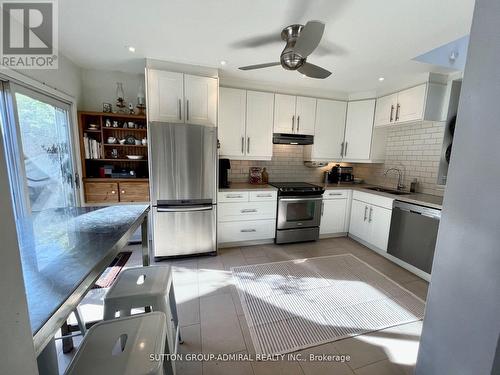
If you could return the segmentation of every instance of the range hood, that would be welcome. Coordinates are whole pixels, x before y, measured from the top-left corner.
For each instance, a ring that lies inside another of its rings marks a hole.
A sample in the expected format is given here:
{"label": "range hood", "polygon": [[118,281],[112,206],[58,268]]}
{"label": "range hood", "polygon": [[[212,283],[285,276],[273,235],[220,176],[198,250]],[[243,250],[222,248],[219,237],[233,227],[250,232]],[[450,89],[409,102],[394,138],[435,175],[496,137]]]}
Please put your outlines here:
{"label": "range hood", "polygon": [[308,145],[313,144],[314,136],[310,135],[293,134],[279,133],[273,133],[273,144],[280,144],[303,145]]}

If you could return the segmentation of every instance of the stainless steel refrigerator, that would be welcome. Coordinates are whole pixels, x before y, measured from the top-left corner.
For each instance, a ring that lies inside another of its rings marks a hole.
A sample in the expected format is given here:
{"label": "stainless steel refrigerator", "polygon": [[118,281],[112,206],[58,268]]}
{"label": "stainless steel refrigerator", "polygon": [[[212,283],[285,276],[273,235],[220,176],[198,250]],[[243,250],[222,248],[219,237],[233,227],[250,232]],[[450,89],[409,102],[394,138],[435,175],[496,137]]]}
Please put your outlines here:
{"label": "stainless steel refrigerator", "polygon": [[155,258],[178,256],[216,252],[216,240],[217,152],[217,132],[215,127],[185,124],[149,122],[149,151],[153,241],[153,251]]}

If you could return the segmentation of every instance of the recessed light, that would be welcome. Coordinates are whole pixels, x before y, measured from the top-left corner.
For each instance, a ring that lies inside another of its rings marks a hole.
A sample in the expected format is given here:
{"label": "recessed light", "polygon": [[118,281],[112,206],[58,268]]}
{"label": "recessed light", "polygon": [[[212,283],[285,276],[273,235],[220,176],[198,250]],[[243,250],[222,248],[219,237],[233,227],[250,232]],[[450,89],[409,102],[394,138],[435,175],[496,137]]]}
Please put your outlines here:
{"label": "recessed light", "polygon": [[132,53],[135,53],[136,50],[135,47],[131,46],[127,46],[128,51]]}
{"label": "recessed light", "polygon": [[224,65],[223,66],[227,64],[227,61],[223,60],[221,60],[220,63],[220,65]]}
{"label": "recessed light", "polygon": [[378,80],[380,81],[384,81],[385,78],[383,77],[379,77]]}

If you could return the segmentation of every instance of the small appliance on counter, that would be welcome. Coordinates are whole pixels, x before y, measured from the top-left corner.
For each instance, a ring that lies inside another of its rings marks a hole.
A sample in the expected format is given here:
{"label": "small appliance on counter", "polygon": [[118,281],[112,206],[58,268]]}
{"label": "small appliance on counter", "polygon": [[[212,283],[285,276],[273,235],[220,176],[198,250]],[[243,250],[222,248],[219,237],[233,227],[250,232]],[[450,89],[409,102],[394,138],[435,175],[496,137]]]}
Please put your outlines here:
{"label": "small appliance on counter", "polygon": [[328,174],[328,182],[331,183],[353,183],[354,179],[353,171],[353,167],[341,166],[340,164],[336,164],[330,171]]}
{"label": "small appliance on counter", "polygon": [[219,188],[229,188],[230,186],[229,180],[228,177],[228,170],[231,169],[230,161],[231,160],[222,158],[220,159],[219,160]]}

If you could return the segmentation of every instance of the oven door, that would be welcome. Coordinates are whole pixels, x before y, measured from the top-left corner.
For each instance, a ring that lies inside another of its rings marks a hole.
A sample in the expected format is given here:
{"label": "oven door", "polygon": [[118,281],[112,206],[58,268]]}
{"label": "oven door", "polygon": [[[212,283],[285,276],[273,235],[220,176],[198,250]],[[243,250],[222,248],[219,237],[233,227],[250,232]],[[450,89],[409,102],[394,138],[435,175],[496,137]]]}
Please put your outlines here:
{"label": "oven door", "polygon": [[317,227],[320,225],[321,212],[322,196],[304,197],[299,197],[294,196],[290,197],[280,197],[278,201],[278,210],[277,229],[291,229]]}

